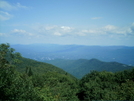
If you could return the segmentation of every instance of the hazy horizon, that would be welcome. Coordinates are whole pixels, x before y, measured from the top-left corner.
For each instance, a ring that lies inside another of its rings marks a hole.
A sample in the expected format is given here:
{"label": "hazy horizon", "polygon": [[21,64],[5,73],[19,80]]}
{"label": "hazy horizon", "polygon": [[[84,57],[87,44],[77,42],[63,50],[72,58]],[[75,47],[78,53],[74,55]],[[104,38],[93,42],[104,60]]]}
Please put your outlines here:
{"label": "hazy horizon", "polygon": [[[8,43],[11,45],[62,45],[63,46],[70,45],[83,46],[94,46],[107,47],[134,47],[134,46],[124,45],[91,45],[77,44],[63,44],[49,43],[31,43],[25,44],[21,43],[23,44],[19,43],[21,44],[15,43]],[[8,44],[6,43],[8,42],[4,43],[4,44]],[[2,42],[1,44],[3,44]]]}
{"label": "hazy horizon", "polygon": [[43,44],[55,44],[70,45],[74,44],[75,45],[86,45],[91,46],[95,45],[100,46],[134,46],[134,0],[37,0],[0,0],[0,43],[21,44],[34,44],[38,43]]}

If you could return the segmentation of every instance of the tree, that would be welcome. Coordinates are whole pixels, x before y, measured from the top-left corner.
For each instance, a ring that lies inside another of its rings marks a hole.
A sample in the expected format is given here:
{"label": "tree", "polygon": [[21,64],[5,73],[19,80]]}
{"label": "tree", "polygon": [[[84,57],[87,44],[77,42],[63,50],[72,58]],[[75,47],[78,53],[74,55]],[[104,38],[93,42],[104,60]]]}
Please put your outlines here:
{"label": "tree", "polygon": [[8,44],[1,44],[0,47],[0,65],[1,69],[3,67],[8,67],[12,65],[13,66],[15,64],[20,62],[18,58],[22,57],[21,56],[20,53],[15,52],[14,53],[15,49],[9,47],[11,46],[7,43]]}
{"label": "tree", "polygon": [[30,79],[30,78],[27,77],[16,71],[15,67],[15,63],[16,64],[20,62],[19,59],[22,56],[18,53],[15,53],[13,48],[12,47],[11,49],[9,44],[1,44],[0,47],[0,100],[16,101],[29,100],[36,100],[37,96],[36,98],[36,93],[34,89],[34,87]]}
{"label": "tree", "polygon": [[32,70],[30,66],[26,66],[26,73],[28,76],[32,76],[33,74]]}

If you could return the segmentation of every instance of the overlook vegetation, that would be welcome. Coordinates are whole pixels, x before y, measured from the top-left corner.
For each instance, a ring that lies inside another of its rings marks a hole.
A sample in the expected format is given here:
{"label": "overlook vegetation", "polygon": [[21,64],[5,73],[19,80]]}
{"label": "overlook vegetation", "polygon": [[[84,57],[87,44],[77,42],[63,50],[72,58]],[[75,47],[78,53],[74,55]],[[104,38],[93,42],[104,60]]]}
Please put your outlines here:
{"label": "overlook vegetation", "polygon": [[78,94],[78,98],[81,100],[89,101],[90,100],[134,100],[134,69],[130,70],[126,70],[121,72],[113,73],[104,71],[102,72],[93,71],[90,73],[86,75],[80,80],[79,85],[81,87],[79,92]]}
{"label": "overlook vegetation", "polygon": [[21,57],[20,53],[16,53],[14,49],[10,48],[10,44],[1,44],[0,47],[0,95],[0,100],[5,101],[5,100],[10,101],[77,101],[81,100],[85,101],[94,100],[134,100],[134,69],[126,70],[113,73],[112,72],[102,71],[101,72],[97,71],[92,71],[84,76],[79,80],[74,77],[70,74],[55,66],[46,63],[38,62],[37,61]]}

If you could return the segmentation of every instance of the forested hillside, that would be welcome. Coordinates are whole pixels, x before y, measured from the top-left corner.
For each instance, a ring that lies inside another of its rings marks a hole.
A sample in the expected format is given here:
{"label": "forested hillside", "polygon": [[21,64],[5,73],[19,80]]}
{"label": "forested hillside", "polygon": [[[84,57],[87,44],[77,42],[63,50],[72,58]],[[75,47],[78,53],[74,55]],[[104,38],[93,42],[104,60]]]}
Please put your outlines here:
{"label": "forested hillside", "polygon": [[90,73],[86,75],[81,79],[79,83],[79,87],[81,87],[78,94],[78,98],[83,101],[98,100],[128,100],[133,101],[134,99],[134,69],[130,70],[127,70],[120,72],[115,73],[103,71],[104,72],[93,71]]}
{"label": "forested hillside", "polygon": [[23,72],[23,74],[26,70],[26,68],[31,68],[32,72],[36,74],[39,74],[49,72],[56,72],[61,74],[65,74],[67,73],[63,70],[53,65],[46,63],[41,62],[26,58],[21,58],[20,61],[22,61],[18,64],[16,64],[17,69],[19,72]]}
{"label": "forested hillside", "polygon": [[30,59],[22,58],[19,53],[15,53],[14,50],[15,49],[10,48],[9,44],[1,44],[0,47],[0,96],[0,100],[17,101],[49,101],[68,100],[74,100],[78,101],[78,96],[77,98],[76,94],[78,91],[78,82],[76,78],[67,73],[61,69],[49,64],[45,63],[38,62]]}
{"label": "forested hillside", "polygon": [[67,72],[78,78],[81,78],[88,73],[93,70],[100,71],[106,71],[113,72],[122,71],[127,69],[131,69],[133,67],[131,66],[130,66],[116,62],[107,62],[101,61],[97,59],[93,59],[87,60],[87,59],[71,60],[67,60],[60,59],[56,60],[52,60],[44,61],[50,63],[56,66],[61,68]]}
{"label": "forested hillside", "polygon": [[22,58],[20,54],[15,52],[15,51],[12,47],[11,49],[9,44],[1,44],[0,47],[0,100],[3,101],[80,101],[101,100],[134,100],[134,69],[126,70],[114,73],[110,72],[103,71],[101,72],[97,71],[93,71],[84,76],[83,78],[79,80],[72,76],[68,73],[59,68],[52,65],[35,61],[30,59]]}

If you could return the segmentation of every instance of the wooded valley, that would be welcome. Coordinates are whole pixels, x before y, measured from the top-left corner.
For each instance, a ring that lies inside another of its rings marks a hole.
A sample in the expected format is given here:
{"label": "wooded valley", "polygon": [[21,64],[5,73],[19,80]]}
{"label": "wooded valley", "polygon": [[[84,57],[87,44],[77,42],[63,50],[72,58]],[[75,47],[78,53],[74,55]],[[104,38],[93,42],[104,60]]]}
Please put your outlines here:
{"label": "wooded valley", "polygon": [[[108,71],[97,71],[92,69],[87,73],[79,79],[75,77],[71,74],[64,70],[53,65],[47,63],[41,62],[26,58],[22,57],[20,53],[15,52],[15,49],[11,48],[9,44],[0,44],[0,100],[3,101],[57,101],[80,101],[101,100],[134,100],[134,68],[133,68],[129,66],[131,68],[126,68],[126,70],[112,72]],[[97,67],[101,63],[104,68],[110,68],[111,65],[115,65],[117,69],[118,67],[123,68],[124,67],[119,67],[123,64],[117,63],[113,63],[110,65],[104,62],[95,59],[92,60],[84,60],[83,64],[77,61],[74,61],[79,63],[81,64],[74,69],[75,70],[76,70],[80,67],[87,62],[98,64]],[[72,68],[77,65],[70,65],[69,64],[70,68]],[[126,64],[124,68],[127,67],[127,65]],[[85,67],[88,68],[92,68],[90,67]]]}

